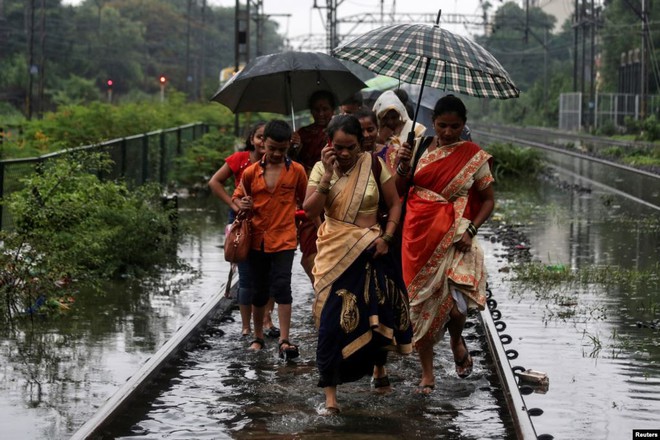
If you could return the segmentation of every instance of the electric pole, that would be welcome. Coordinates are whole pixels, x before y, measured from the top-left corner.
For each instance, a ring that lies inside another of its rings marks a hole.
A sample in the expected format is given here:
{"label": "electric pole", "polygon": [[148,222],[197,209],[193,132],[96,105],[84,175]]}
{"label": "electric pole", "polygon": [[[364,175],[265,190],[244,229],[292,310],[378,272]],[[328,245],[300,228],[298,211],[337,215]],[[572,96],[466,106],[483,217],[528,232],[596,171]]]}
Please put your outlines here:
{"label": "electric pole", "polygon": [[[241,63],[246,63],[250,60],[249,53],[249,49],[250,43],[249,34],[250,14],[249,10],[250,6],[250,1],[248,0],[245,5],[245,9],[241,8],[240,0],[236,0],[235,7],[235,65],[234,74],[237,74],[241,67]],[[236,136],[240,136],[239,117],[237,112],[234,119],[234,130]]]}
{"label": "electric pole", "polygon": [[646,0],[641,0],[642,37],[641,42],[640,65],[641,76],[640,81],[640,119],[642,120],[646,118],[647,103],[647,88],[648,84],[647,65],[647,49],[648,27],[646,4]]}
{"label": "electric pole", "polygon": [[27,119],[31,121],[32,113],[32,100],[33,78],[37,72],[34,63],[34,32],[35,0],[30,0],[29,6],[30,10],[28,45],[28,88],[26,98],[26,111]]}

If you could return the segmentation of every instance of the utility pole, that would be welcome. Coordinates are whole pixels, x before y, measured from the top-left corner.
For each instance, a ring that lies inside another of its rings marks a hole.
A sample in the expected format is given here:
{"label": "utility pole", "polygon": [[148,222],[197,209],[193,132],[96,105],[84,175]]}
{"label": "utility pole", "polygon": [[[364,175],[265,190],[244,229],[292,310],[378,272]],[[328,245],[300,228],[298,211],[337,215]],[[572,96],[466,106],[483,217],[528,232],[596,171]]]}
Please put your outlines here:
{"label": "utility pole", "polygon": [[590,29],[591,31],[590,36],[591,40],[590,57],[590,100],[589,104],[591,112],[591,121],[592,127],[596,128],[596,116],[597,112],[596,105],[596,86],[595,82],[596,78],[596,67],[595,60],[596,56],[595,49],[595,45],[597,25],[597,18],[594,0],[591,0],[590,23]]}
{"label": "utility pole", "polygon": [[46,9],[45,0],[41,0],[40,10],[41,8],[40,17],[40,42],[39,65],[38,97],[38,101],[37,112],[40,119],[43,112],[43,102],[45,82],[45,45],[46,33],[45,29]]}
{"label": "utility pole", "polygon": [[646,0],[641,0],[642,37],[641,41],[640,66],[640,76],[641,74],[640,83],[640,119],[642,120],[646,118],[648,85],[647,64],[647,50],[648,26]]}
{"label": "utility pole", "polygon": [[315,0],[313,6],[316,9],[326,9],[326,21],[325,25],[326,29],[326,53],[331,54],[333,50],[339,43],[337,31],[337,7],[344,1],[332,0],[326,0],[326,7],[318,6],[316,0]]}
{"label": "utility pole", "polygon": [[198,83],[197,99],[200,99],[204,90],[204,80],[206,72],[206,61],[205,57],[206,49],[206,27],[205,18],[207,10],[207,0],[202,0],[201,19],[201,42],[200,65],[200,71],[197,76],[198,78]]}
{"label": "utility pole", "polygon": [[575,0],[575,7],[573,28],[574,30],[574,39],[573,62],[573,93],[577,92],[578,88],[577,82],[578,62],[578,43],[580,20],[581,18],[579,8],[579,0]]}
{"label": "utility pole", "polygon": [[31,121],[32,113],[32,99],[33,81],[33,77],[37,72],[35,71],[36,67],[34,64],[34,22],[35,0],[30,0],[29,6],[30,10],[28,45],[28,88],[26,98],[26,111],[27,119]]}
{"label": "utility pole", "polygon": [[185,86],[188,97],[190,99],[191,91],[192,77],[190,63],[190,54],[191,22],[192,0],[187,0],[187,10],[186,33],[186,52],[185,59],[186,79],[185,77],[186,86]]}
{"label": "utility pole", "polygon": [[338,0],[327,0],[327,25],[326,29],[327,33],[327,53],[331,53],[334,48],[338,46],[339,43],[337,35],[337,12]]}
{"label": "utility pole", "polygon": [[256,42],[255,53],[257,57],[263,55],[264,35],[264,25],[265,17],[263,11],[263,0],[249,0],[247,1],[253,3],[255,8],[255,12],[250,16],[252,16],[256,26],[255,35],[256,33]]}
{"label": "utility pole", "polygon": [[[250,1],[248,0],[245,5],[245,11],[241,7],[240,0],[236,0],[235,5],[235,66],[234,73],[236,74],[240,69],[241,63],[246,63],[250,60],[249,53],[249,48],[250,44],[249,33],[250,15],[249,11],[250,7]],[[234,130],[236,136],[240,136],[239,117],[237,112],[234,119]]]}

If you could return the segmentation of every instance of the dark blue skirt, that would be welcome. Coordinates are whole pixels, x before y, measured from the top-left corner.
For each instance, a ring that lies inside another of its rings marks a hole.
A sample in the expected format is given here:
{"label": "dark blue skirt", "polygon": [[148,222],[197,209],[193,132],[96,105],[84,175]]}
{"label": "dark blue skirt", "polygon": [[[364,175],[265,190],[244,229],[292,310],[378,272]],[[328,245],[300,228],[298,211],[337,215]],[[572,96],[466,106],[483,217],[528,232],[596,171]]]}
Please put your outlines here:
{"label": "dark blue skirt", "polygon": [[318,386],[325,387],[358,380],[366,375],[371,375],[375,365],[381,366],[385,364],[388,351],[396,350],[398,346],[410,346],[412,339],[412,328],[409,317],[408,296],[401,274],[400,263],[396,261],[391,252],[384,256],[373,258],[371,250],[367,250],[334,282],[321,314],[317,350],[317,365],[320,375]]}

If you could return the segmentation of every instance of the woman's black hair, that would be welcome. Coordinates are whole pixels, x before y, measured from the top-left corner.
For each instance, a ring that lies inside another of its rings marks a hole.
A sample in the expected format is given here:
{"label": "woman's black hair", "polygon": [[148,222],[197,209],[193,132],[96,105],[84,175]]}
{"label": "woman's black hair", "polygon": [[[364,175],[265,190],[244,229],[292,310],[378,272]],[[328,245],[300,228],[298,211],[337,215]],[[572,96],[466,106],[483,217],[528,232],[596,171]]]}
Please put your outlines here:
{"label": "woman's black hair", "polygon": [[337,131],[342,131],[347,134],[356,136],[360,145],[362,145],[364,138],[359,120],[355,115],[337,115],[331,119],[326,129],[326,133],[331,140]]}
{"label": "woman's black hair", "polygon": [[244,151],[253,151],[255,148],[253,144],[252,143],[252,139],[259,128],[266,125],[266,121],[258,121],[258,122],[254,124],[248,133],[246,138]]}
{"label": "woman's black hair", "polygon": [[467,118],[467,110],[462,100],[457,97],[453,95],[449,94],[439,99],[436,103],[433,110],[432,118],[434,119],[439,116],[445,113],[454,113],[464,121],[462,122],[466,122]]}
{"label": "woman's black hair", "polygon": [[327,101],[334,110],[337,106],[335,96],[331,92],[324,90],[318,90],[311,95],[308,101],[308,108],[312,109],[311,108],[313,104],[317,101],[322,99]]}
{"label": "woman's black hair", "polygon": [[369,109],[362,109],[355,113],[354,112],[354,116],[359,120],[365,118],[370,118],[376,127],[378,127],[378,119],[376,113]]}
{"label": "woman's black hair", "polygon": [[290,140],[292,135],[292,131],[290,125],[283,120],[275,119],[270,121],[265,125],[264,132],[264,139],[269,138],[277,142],[281,142]]}

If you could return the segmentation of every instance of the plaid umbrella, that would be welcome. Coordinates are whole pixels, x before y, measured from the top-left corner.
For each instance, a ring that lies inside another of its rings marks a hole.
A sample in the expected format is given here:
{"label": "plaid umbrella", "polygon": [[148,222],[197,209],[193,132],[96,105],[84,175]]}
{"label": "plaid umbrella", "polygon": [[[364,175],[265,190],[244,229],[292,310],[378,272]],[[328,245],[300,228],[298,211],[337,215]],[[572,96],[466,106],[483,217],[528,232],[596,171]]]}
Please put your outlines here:
{"label": "plaid umbrella", "polygon": [[248,63],[242,71],[235,75],[210,98],[224,105],[234,112],[259,111],[292,115],[296,111],[308,109],[309,99],[314,92],[324,90],[333,94],[339,103],[366,86],[363,82],[337,59],[323,53],[290,51],[257,57]]}
{"label": "plaid umbrella", "polygon": [[338,47],[333,51],[336,57],[357,63],[378,74],[395,77],[408,83],[421,85],[411,132],[408,136],[408,142],[412,143],[414,129],[417,119],[424,86],[456,92],[478,97],[489,97],[503,99],[518,97],[519,91],[498,61],[483,47],[463,37],[452,33],[439,27],[441,12],[439,10],[435,25],[425,24],[406,24],[382,27],[366,33]]}
{"label": "plaid umbrella", "polygon": [[[355,62],[378,74],[397,78],[406,83],[417,84],[472,96],[504,99],[519,97],[519,90],[513,83],[508,74],[498,61],[483,47],[468,39],[431,24],[403,24],[382,27],[366,33],[336,48],[333,54],[337,57]],[[427,60],[429,70],[425,78]]]}

